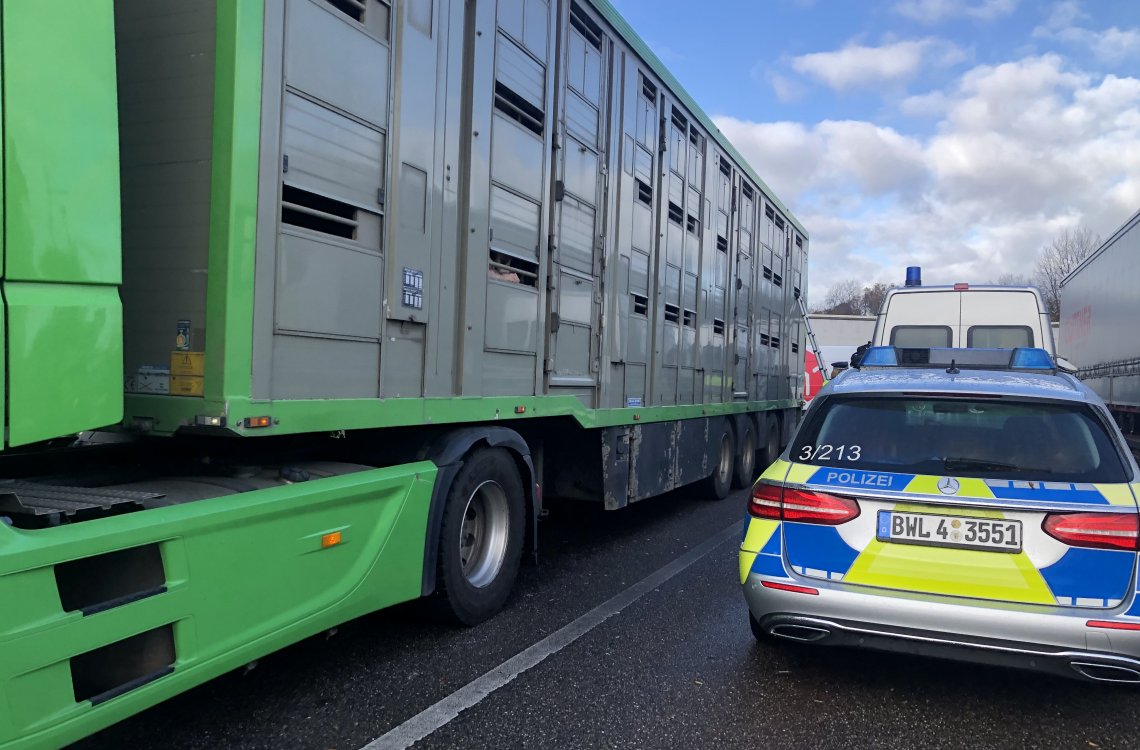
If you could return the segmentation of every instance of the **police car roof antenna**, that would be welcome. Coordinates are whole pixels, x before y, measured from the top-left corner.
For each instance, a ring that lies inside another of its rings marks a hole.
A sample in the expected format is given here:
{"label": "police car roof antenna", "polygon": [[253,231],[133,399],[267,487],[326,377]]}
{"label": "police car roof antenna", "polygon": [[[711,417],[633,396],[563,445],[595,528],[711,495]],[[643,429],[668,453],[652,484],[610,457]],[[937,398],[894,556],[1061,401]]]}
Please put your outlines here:
{"label": "police car roof antenna", "polygon": [[950,365],[946,371],[949,374],[960,374],[960,369],[956,367],[956,360],[952,359]]}

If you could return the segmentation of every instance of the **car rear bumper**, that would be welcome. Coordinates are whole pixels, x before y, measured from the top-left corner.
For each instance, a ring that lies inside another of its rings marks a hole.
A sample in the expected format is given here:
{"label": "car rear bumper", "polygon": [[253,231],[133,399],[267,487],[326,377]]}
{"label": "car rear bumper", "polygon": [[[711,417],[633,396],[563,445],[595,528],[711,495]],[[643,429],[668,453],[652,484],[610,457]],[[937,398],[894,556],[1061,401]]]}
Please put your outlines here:
{"label": "car rear bumper", "polygon": [[772,636],[788,640],[839,646],[854,646],[891,652],[982,663],[990,665],[1025,669],[1099,682],[1140,683],[1140,659],[1117,655],[1078,650],[1058,650],[1034,644],[1002,643],[932,632],[908,631],[880,624],[848,622],[796,615],[772,614],[761,620],[761,628]]}
{"label": "car rear bumper", "polygon": [[[1104,610],[1053,614],[1030,608],[1012,610],[926,596],[908,597],[820,587],[818,596],[761,587],[761,577],[752,574],[745,585],[745,594],[750,610],[763,631],[778,639],[824,645],[849,646],[1031,670],[1091,681],[1140,684],[1140,632],[1091,628],[1086,625],[1089,619],[1112,620],[1112,615]],[[803,583],[811,587],[815,583],[805,579]]]}

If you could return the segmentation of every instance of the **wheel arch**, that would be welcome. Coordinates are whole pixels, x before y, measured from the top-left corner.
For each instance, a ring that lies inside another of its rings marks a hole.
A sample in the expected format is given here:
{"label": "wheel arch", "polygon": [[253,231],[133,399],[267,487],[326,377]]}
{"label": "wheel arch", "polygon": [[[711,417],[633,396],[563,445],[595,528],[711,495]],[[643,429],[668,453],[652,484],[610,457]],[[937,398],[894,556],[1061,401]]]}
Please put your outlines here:
{"label": "wheel arch", "polygon": [[533,555],[537,554],[538,519],[540,506],[535,469],[529,446],[523,437],[512,429],[496,426],[473,426],[448,431],[435,436],[417,454],[417,460],[431,460],[437,466],[437,475],[430,502],[423,562],[422,596],[429,596],[436,588],[437,571],[436,558],[438,554],[441,528],[447,493],[467,458],[478,448],[503,448],[508,451],[515,463],[524,487],[524,500],[530,523],[525,523],[524,549]]}

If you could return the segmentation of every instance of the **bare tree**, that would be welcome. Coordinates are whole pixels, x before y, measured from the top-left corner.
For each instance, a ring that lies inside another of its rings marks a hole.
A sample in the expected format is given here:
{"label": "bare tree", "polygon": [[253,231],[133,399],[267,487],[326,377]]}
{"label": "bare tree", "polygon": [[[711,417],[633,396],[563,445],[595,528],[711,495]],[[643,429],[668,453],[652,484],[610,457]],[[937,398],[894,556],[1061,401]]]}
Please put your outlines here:
{"label": "bare tree", "polygon": [[862,303],[862,290],[859,284],[854,280],[849,279],[838,282],[831,287],[825,297],[823,305],[817,312],[832,314],[857,315],[861,313]]}
{"label": "bare tree", "polygon": [[1014,273],[1004,273],[998,276],[994,284],[1004,286],[1027,286],[1033,283],[1028,276]]}
{"label": "bare tree", "polygon": [[867,315],[877,315],[887,294],[891,287],[885,283],[879,282],[863,288],[862,292],[861,299],[863,309],[862,314]]}
{"label": "bare tree", "polygon": [[873,315],[877,314],[887,293],[891,287],[884,283],[877,283],[862,287],[856,280],[848,279],[836,283],[829,290],[822,305],[816,306],[815,312],[826,314],[849,315]]}
{"label": "bare tree", "polygon": [[1083,225],[1074,230],[1066,229],[1041,250],[1035,268],[1035,279],[1041,290],[1044,300],[1053,320],[1059,320],[1060,312],[1059,292],[1061,283],[1067,274],[1071,271],[1086,257],[1101,244],[1101,238]]}

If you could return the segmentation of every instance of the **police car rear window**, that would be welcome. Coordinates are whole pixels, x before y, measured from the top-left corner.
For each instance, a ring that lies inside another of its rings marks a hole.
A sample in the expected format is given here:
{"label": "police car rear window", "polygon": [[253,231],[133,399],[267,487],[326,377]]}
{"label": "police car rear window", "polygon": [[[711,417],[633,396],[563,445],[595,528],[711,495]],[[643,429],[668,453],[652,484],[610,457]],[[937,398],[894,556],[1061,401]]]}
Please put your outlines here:
{"label": "police car rear window", "polygon": [[907,473],[1048,481],[1117,483],[1129,481],[1127,469],[1104,426],[1087,406],[968,398],[939,399],[922,396],[897,397],[833,397],[812,412],[793,442],[790,459],[799,463]]}

